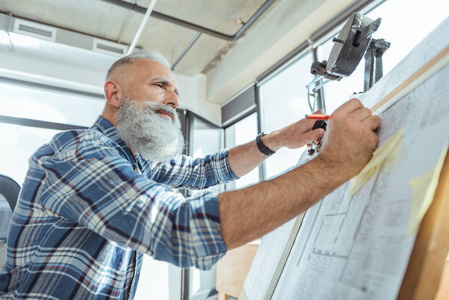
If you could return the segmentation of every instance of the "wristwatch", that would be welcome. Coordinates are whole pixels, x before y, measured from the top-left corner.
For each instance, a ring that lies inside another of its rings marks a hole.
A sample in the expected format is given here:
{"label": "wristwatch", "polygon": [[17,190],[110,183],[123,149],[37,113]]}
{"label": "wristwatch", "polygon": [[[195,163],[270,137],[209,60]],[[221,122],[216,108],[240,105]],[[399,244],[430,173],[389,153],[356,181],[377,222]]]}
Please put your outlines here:
{"label": "wristwatch", "polygon": [[266,154],[264,155],[270,156],[274,154],[276,152],[271,150],[262,142],[262,140],[261,138],[265,135],[262,131],[256,138],[256,142],[257,146],[261,153]]}

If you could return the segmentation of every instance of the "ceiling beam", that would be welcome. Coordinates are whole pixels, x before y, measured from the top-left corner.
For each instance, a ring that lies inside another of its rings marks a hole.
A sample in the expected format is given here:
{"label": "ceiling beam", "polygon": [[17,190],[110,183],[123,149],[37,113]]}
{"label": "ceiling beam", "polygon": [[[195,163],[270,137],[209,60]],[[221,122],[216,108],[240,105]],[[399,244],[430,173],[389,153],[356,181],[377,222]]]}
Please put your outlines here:
{"label": "ceiling beam", "polygon": [[[229,35],[216,31],[212,29],[201,26],[179,19],[158,12],[153,10],[151,16],[174,24],[210,35],[224,40],[231,41],[235,41],[239,39],[257,20],[276,0],[267,0],[250,18],[234,35]],[[121,0],[102,0],[102,1],[144,14],[146,13],[147,9],[144,7]]]}

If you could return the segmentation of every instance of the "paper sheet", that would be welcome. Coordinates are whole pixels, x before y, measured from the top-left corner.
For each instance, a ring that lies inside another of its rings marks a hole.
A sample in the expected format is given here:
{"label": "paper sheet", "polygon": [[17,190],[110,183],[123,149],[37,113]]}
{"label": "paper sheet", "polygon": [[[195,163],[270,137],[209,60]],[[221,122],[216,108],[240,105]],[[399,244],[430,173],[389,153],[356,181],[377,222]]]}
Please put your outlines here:
{"label": "paper sheet", "polygon": [[[253,260],[252,265],[244,283],[244,288],[246,299],[263,299],[281,258],[281,256],[296,220],[294,219],[275,230],[264,236],[254,259]],[[245,299],[243,296],[241,300]]]}
{"label": "paper sheet", "polygon": [[348,197],[351,196],[358,192],[361,188],[366,182],[375,172],[382,164],[387,158],[394,154],[399,147],[403,137],[404,132],[404,128],[402,126],[392,137],[375,151],[371,160],[365,167],[356,177],[351,180],[351,185]]}
{"label": "paper sheet", "polygon": [[410,212],[407,234],[408,235],[414,234],[417,230],[425,214],[433,201],[440,175],[446,157],[448,146],[447,141],[443,148],[439,159],[435,167],[424,174],[410,181],[409,183],[413,190],[413,194]]}

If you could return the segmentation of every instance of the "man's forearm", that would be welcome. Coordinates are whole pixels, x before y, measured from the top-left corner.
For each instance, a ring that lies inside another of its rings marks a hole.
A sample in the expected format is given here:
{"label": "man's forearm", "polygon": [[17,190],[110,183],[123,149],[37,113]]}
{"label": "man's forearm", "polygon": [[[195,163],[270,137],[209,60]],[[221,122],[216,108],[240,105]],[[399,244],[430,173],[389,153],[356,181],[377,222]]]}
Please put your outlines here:
{"label": "man's forearm", "polygon": [[[260,152],[254,140],[246,144],[234,147],[229,150],[229,163],[231,168],[236,176],[240,177],[245,175],[261,164],[268,156]],[[275,133],[270,133],[272,134],[262,137],[262,140],[269,149],[273,151],[277,151],[280,147],[273,147],[271,140],[274,140]]]}
{"label": "man's forearm", "polygon": [[[323,129],[312,130],[315,120],[302,119],[290,125],[266,135],[262,136],[262,143],[272,151],[275,152],[284,147],[291,149],[299,148],[307,144],[320,138],[324,133]],[[260,152],[255,141],[230,149],[229,154],[229,161],[231,168],[238,177],[240,177],[248,173],[262,163],[268,156]]]}
{"label": "man's forearm", "polygon": [[[220,219],[223,238],[229,250],[258,238],[285,223],[310,207],[349,178],[343,174],[339,172],[338,168],[330,166],[326,161],[318,157],[313,160],[277,178],[240,190],[228,192],[219,195]],[[325,174],[316,170],[326,170]]]}

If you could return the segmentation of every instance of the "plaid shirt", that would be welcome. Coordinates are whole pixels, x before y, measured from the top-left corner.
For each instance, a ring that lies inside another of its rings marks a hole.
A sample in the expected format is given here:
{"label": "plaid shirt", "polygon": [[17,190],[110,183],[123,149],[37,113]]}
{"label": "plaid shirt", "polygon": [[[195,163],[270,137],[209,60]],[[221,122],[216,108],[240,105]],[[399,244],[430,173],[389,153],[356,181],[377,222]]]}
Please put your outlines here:
{"label": "plaid shirt", "polygon": [[114,126],[108,121],[100,116],[90,129],[68,131],[58,134],[47,144],[38,149],[29,160],[29,169],[13,217],[9,232],[6,267],[0,272],[0,298],[65,299],[125,299],[134,297],[144,253],[184,268],[192,266],[207,270],[225,254],[226,248],[221,236],[217,192],[203,191],[188,199],[173,191],[172,187],[183,187],[201,189],[237,178],[229,167],[226,150],[200,159],[179,156],[167,163],[155,163],[141,159],[139,155],[135,156],[118,136]]}

